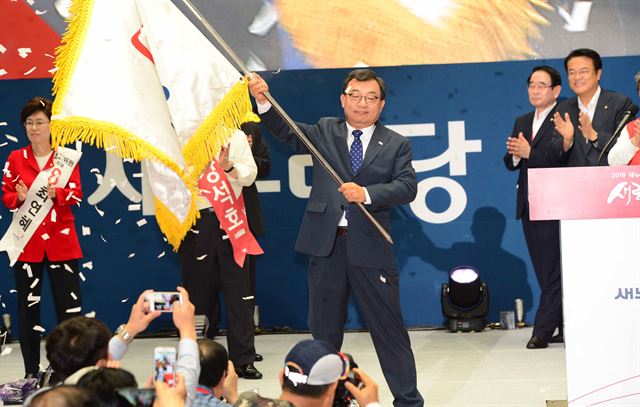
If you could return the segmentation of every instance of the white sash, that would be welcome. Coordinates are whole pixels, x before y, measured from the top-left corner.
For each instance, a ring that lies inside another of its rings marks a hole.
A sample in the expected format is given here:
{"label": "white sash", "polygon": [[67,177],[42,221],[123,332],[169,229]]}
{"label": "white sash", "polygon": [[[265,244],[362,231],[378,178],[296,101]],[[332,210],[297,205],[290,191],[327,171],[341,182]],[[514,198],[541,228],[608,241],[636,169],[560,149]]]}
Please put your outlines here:
{"label": "white sash", "polygon": [[41,170],[29,189],[24,202],[13,215],[13,220],[6,233],[0,241],[0,251],[6,251],[9,256],[11,266],[13,266],[38,227],[43,221],[53,206],[52,200],[48,198],[47,189],[48,184],[62,188],[67,184],[74,168],[82,155],[80,151],[62,147],[58,147],[53,158],[53,167]]}

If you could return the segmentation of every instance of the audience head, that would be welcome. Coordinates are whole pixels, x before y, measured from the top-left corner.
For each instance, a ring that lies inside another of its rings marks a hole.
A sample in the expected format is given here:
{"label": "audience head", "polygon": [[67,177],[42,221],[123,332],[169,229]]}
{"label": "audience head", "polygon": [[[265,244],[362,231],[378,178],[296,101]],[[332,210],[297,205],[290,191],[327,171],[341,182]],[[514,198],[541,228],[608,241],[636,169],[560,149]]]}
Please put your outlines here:
{"label": "audience head", "polygon": [[34,97],[28,101],[22,109],[20,116],[21,123],[25,123],[30,116],[39,112],[42,112],[50,121],[52,114],[52,101],[48,99],[41,97]]}
{"label": "audience head", "polygon": [[226,350],[221,344],[209,339],[199,339],[198,343],[200,359],[200,365],[201,369],[198,381],[199,384],[212,388],[216,387],[223,379],[228,366],[228,354]]}
{"label": "audience head", "polygon": [[372,126],[378,121],[385,104],[386,86],[383,80],[372,69],[357,69],[350,72],[345,79],[342,88],[342,92],[340,98],[345,117],[348,124],[356,129],[363,129]]}
{"label": "audience head", "polygon": [[79,316],[64,321],[53,330],[46,341],[46,349],[47,357],[54,371],[63,379],[69,376],[81,368],[96,365],[99,361],[108,359],[108,344],[112,334],[104,323],[96,319]]}
{"label": "audience head", "polygon": [[258,123],[249,121],[250,122],[245,122],[241,124],[240,129],[248,136],[250,135],[254,137],[261,137],[262,135],[259,124]]}
{"label": "audience head", "polygon": [[281,374],[281,381],[283,396],[289,394],[308,398],[321,399],[330,397],[332,402],[338,381],[344,373],[345,365],[343,359],[335,348],[327,342],[316,340],[303,340],[295,345],[286,356],[283,370]]}
{"label": "audience head", "polygon": [[556,102],[561,90],[561,77],[558,71],[549,66],[543,65],[534,67],[527,80],[528,88],[528,95],[530,103],[539,111],[543,111],[550,107]]}
{"label": "audience head", "polygon": [[91,371],[82,376],[77,382],[77,386],[92,391],[98,400],[97,406],[104,407],[109,407],[128,406],[128,402],[123,397],[118,394],[117,389],[124,388],[137,387],[137,383],[133,374],[123,369],[109,368],[101,368]]}
{"label": "audience head", "polygon": [[50,388],[35,395],[27,406],[30,407],[57,407],[61,406],[70,407],[93,407],[99,405],[94,395],[90,390],[75,386],[65,385],[61,385]]}

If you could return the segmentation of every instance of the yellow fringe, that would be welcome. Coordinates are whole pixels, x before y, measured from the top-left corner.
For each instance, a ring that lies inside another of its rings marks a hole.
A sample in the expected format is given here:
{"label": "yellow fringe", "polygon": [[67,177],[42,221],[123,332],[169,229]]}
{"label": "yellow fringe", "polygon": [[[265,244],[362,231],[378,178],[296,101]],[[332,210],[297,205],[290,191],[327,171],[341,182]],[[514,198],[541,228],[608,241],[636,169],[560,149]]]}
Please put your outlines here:
{"label": "yellow fringe", "polygon": [[217,157],[222,145],[227,143],[234,131],[240,128],[241,124],[247,121],[260,121],[258,117],[253,113],[248,91],[248,82],[242,79],[232,87],[204,121],[183,148],[182,152],[188,167],[193,168],[194,176],[199,177],[212,160]]}
{"label": "yellow fringe", "polygon": [[[55,66],[58,68],[53,77],[53,94],[56,95],[52,108],[52,114],[55,115],[61,112],[63,104],[63,100],[66,95],[79,55],[87,33],[93,9],[94,0],[74,0],[69,8],[70,17],[67,20],[68,23],[67,28],[61,40],[61,45],[56,48],[55,53],[56,53]],[[55,140],[56,136],[52,134],[54,145],[58,145]]]}
{"label": "yellow fringe", "polygon": [[173,247],[174,252],[177,252],[181,242],[186,234],[195,223],[196,219],[200,217],[198,207],[193,198],[185,221],[186,222],[180,223],[170,210],[158,199],[154,196],[155,212],[156,219],[160,228],[163,232],[169,242]]}

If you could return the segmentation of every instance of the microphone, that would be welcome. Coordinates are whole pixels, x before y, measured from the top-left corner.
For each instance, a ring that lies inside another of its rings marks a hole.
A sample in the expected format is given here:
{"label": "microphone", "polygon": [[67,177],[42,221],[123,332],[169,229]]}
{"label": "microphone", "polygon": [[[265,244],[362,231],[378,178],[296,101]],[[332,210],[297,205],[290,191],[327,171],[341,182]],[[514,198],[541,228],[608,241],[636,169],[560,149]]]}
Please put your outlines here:
{"label": "microphone", "polygon": [[637,105],[633,104],[624,114],[623,117],[616,128],[610,139],[606,144],[600,154],[598,158],[597,164],[599,165],[605,153],[608,149],[614,145],[622,130],[628,122],[632,120],[636,115],[640,109]]}

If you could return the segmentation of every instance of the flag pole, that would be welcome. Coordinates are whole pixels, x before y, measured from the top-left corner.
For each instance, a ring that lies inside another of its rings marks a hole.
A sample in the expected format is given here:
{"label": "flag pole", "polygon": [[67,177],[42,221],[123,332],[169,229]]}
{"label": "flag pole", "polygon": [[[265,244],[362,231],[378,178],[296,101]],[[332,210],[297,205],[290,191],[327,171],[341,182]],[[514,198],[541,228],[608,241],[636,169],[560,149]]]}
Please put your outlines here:
{"label": "flag pole", "polygon": [[[324,157],[321,152],[317,149],[284,110],[267,91],[263,94],[272,106],[272,107],[291,129],[310,152],[320,163],[332,178],[336,181],[338,185],[342,185],[344,182],[331,165]],[[252,73],[234,51],[196,8],[192,4],[190,0],[182,0],[185,5],[193,14],[213,37],[244,75],[250,77]],[[363,214],[385,239],[392,245],[393,241],[390,235],[386,230],[360,202],[354,202]]]}

